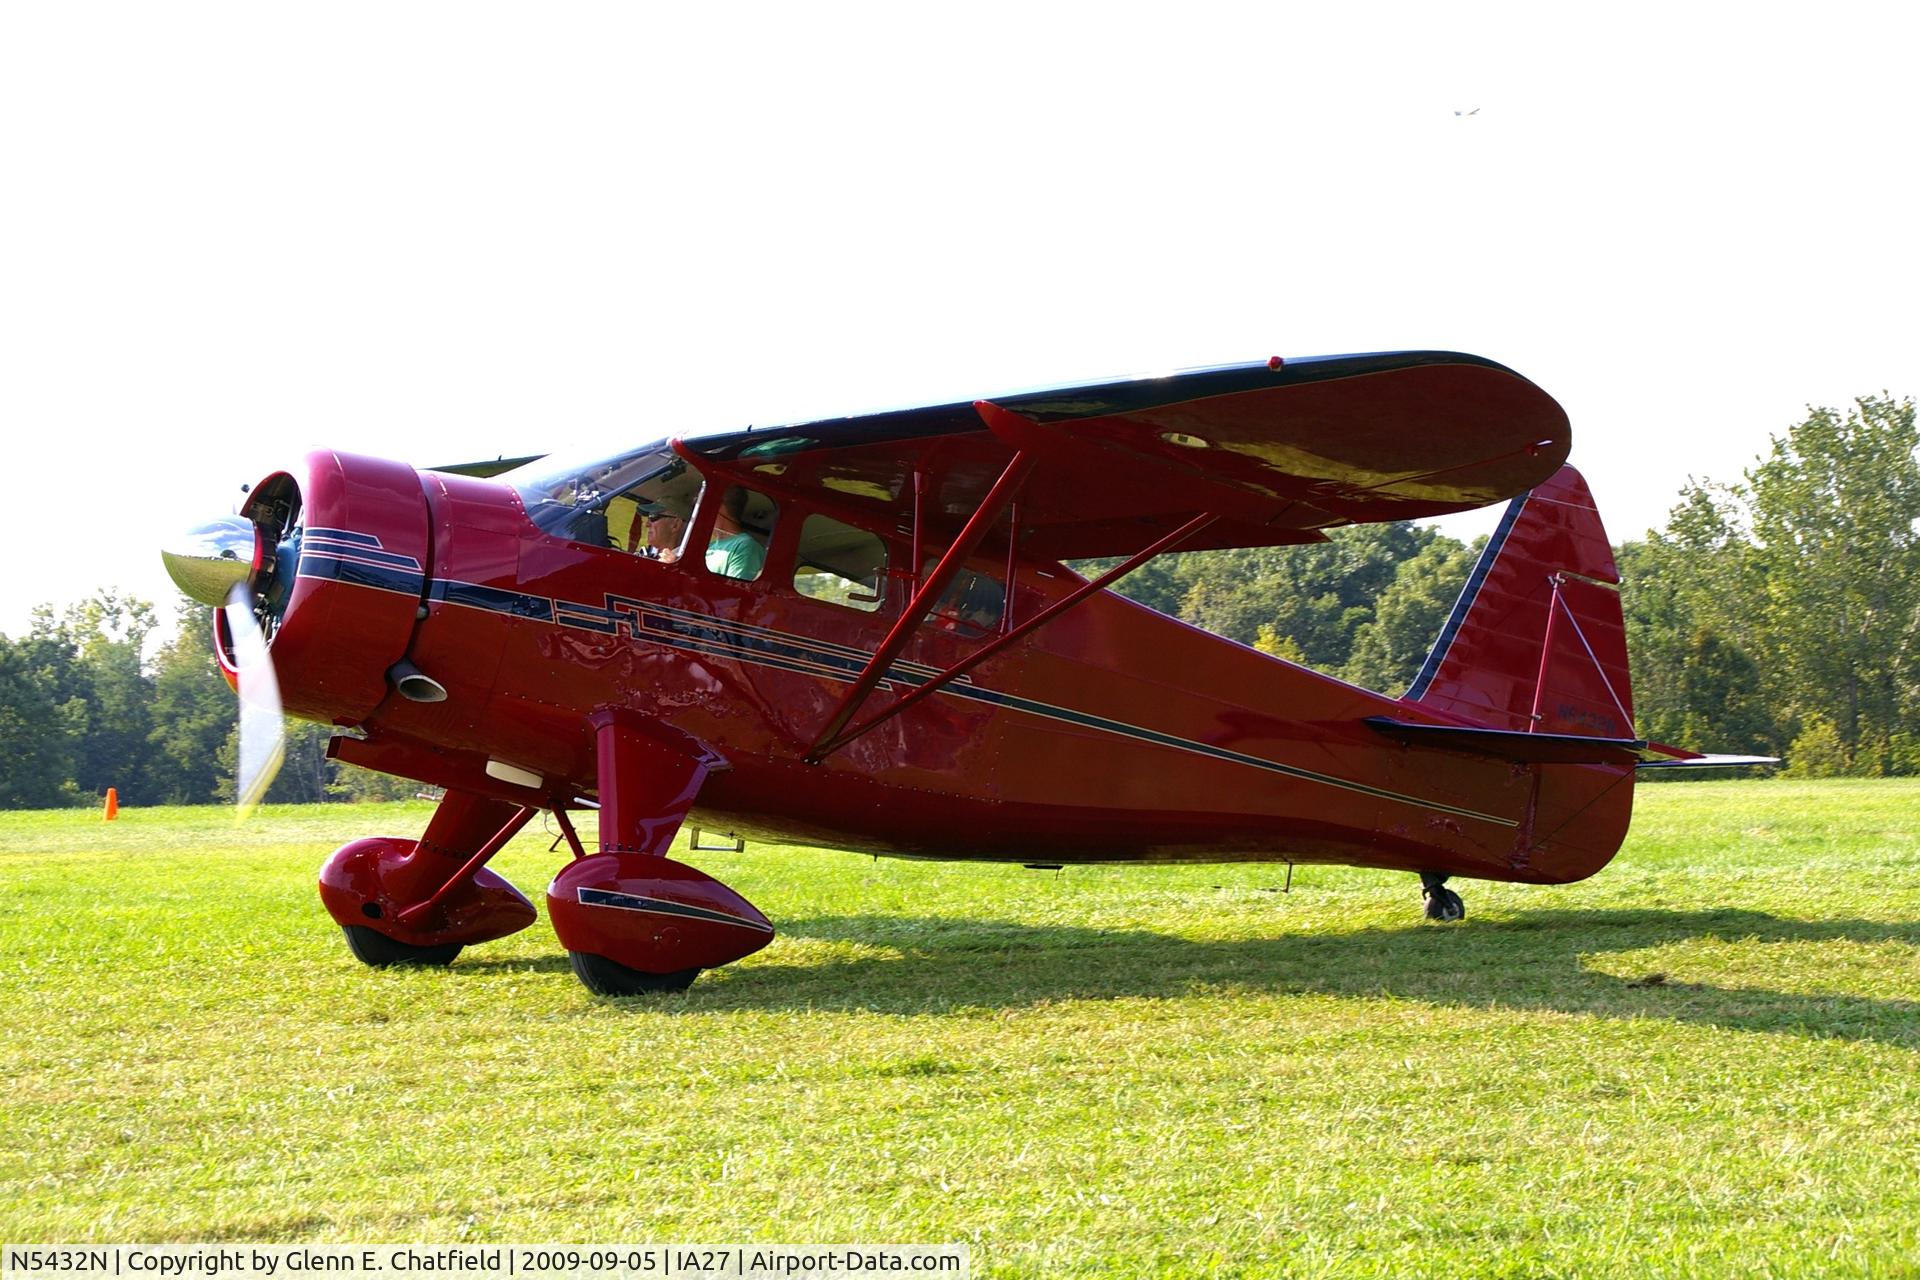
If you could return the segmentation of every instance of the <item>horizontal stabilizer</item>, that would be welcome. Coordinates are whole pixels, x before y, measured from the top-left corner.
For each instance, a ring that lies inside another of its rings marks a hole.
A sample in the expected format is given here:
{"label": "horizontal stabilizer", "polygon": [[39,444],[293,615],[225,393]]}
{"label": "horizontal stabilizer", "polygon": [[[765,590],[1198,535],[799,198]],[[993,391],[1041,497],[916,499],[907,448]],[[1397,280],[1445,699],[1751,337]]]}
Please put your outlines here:
{"label": "horizontal stabilizer", "polygon": [[1384,736],[1409,745],[1465,752],[1522,764],[1631,764],[1640,769],[1759,767],[1778,764],[1779,758],[1741,755],[1703,755],[1645,740],[1413,723],[1379,715],[1365,719],[1368,726]]}
{"label": "horizontal stabilizer", "polygon": [[1697,753],[1658,742],[1649,742],[1644,757],[1637,767],[1641,769],[1682,769],[1762,767],[1780,764],[1779,758],[1747,755],[1722,754],[1718,755]]}
{"label": "horizontal stabilizer", "polygon": [[1769,766],[1781,763],[1780,758],[1770,757],[1735,755],[1703,755],[1688,759],[1666,759],[1644,760],[1637,765],[1638,769],[1715,768],[1736,768]]}
{"label": "horizontal stabilizer", "polygon": [[1464,752],[1521,763],[1590,764],[1639,764],[1649,744],[1643,740],[1412,723],[1385,717],[1368,717],[1366,723],[1378,733],[1409,745]]}

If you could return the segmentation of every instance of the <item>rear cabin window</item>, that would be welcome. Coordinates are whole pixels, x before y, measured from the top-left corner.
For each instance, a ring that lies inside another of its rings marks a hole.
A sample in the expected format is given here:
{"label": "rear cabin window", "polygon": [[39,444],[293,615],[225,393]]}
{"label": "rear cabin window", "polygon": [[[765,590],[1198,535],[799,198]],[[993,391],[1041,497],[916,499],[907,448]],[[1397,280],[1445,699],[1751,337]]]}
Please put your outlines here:
{"label": "rear cabin window", "polygon": [[885,542],[875,533],[818,514],[808,516],[803,524],[796,553],[794,587],[803,596],[866,612],[878,611],[884,601],[887,558]]}
{"label": "rear cabin window", "polygon": [[778,514],[777,504],[764,494],[741,486],[732,486],[723,495],[704,555],[705,566],[712,574],[736,580],[751,581],[759,577],[764,567],[766,551]]}
{"label": "rear cabin window", "polygon": [[[973,634],[992,630],[999,624],[1004,604],[1005,590],[998,579],[986,573],[963,567],[949,584],[930,614],[931,624],[939,628]],[[925,560],[922,569],[923,581],[932,574],[939,561],[936,555]]]}

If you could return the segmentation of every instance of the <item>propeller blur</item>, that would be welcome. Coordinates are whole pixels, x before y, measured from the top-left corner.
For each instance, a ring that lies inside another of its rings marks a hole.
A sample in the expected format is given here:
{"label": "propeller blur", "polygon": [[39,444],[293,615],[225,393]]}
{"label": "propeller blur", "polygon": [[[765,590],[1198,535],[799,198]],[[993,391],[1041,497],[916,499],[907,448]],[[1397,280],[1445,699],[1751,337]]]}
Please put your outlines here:
{"label": "propeller blur", "polygon": [[284,757],[284,729],[279,686],[266,641],[253,610],[251,595],[243,584],[234,586],[224,607],[235,660],[240,708],[238,769],[236,783],[237,816],[244,819],[257,807],[282,765]]}

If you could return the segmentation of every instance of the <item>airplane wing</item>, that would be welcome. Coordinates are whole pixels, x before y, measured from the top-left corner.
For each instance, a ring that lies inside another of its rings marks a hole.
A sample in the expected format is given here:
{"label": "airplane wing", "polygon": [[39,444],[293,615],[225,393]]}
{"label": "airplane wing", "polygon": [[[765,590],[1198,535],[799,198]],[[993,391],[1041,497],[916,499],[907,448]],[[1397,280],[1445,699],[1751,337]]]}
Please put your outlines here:
{"label": "airplane wing", "polygon": [[478,478],[489,478],[538,460],[545,455],[536,454],[512,458],[500,457],[495,459],[435,466],[423,469]]}
{"label": "airplane wing", "polygon": [[1541,389],[1509,369],[1478,357],[1450,352],[1403,352],[1281,360],[1041,391],[682,440],[679,449],[771,491],[794,489],[910,522],[919,473],[923,517],[932,532],[957,532],[1017,450],[1038,462],[1019,497],[1023,550],[1059,559],[1131,555],[1205,511],[1222,517],[1181,549],[1282,545],[1323,540],[1322,530],[1349,524],[1419,518],[1474,508],[1516,496],[1554,475],[1570,451],[1570,430],[1564,410]]}

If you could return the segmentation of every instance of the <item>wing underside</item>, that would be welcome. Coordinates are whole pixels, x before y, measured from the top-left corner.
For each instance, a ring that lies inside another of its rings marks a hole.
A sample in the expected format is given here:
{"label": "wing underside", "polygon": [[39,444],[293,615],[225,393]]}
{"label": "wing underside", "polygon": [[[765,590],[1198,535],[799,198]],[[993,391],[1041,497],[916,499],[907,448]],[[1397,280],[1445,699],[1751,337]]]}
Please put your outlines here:
{"label": "wing underside", "polygon": [[1565,414],[1549,395],[1511,370],[1476,357],[1444,352],[1410,352],[1269,362],[1035,392],[681,441],[682,450],[765,488],[811,491],[822,500],[911,520],[917,504],[930,532],[958,530],[1017,452],[1036,463],[1018,497],[1021,546],[1028,554],[1062,559],[1132,554],[1204,512],[1219,519],[1183,550],[1320,541],[1328,527],[1440,515],[1508,499],[1553,475],[1567,456],[1571,437]]}

